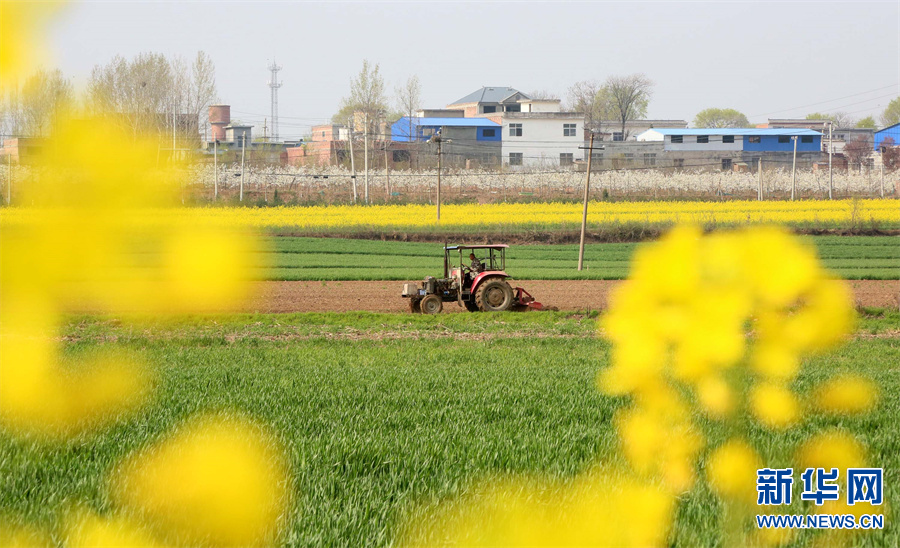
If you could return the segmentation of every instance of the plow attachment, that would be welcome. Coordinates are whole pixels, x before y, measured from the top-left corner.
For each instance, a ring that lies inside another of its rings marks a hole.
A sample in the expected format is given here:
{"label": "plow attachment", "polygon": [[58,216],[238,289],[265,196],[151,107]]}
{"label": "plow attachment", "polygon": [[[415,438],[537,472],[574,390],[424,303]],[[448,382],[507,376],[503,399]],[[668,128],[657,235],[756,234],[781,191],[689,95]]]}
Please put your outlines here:
{"label": "plow attachment", "polygon": [[527,292],[524,288],[516,287],[515,289],[515,297],[514,310],[543,310],[544,306],[539,302],[536,301],[531,294]]}

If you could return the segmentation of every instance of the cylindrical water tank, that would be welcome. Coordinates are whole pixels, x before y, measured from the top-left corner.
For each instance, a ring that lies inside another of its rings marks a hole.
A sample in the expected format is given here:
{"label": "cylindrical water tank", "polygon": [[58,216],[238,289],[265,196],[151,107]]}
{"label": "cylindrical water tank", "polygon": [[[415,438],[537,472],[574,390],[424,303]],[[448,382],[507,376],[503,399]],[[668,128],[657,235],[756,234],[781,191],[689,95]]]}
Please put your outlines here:
{"label": "cylindrical water tank", "polygon": [[230,105],[213,105],[209,107],[209,123],[226,125],[230,123]]}

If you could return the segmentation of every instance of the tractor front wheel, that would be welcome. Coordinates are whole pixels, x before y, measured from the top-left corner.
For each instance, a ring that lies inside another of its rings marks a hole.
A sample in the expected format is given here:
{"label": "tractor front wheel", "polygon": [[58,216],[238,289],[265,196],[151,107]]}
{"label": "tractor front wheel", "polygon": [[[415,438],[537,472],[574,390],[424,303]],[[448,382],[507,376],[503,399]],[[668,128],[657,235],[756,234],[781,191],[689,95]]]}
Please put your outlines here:
{"label": "tractor front wheel", "polygon": [[437,314],[441,312],[443,304],[440,297],[432,294],[433,295],[427,295],[420,301],[419,306],[422,314]]}
{"label": "tractor front wheel", "polygon": [[484,282],[477,290],[475,296],[475,302],[480,311],[491,312],[505,311],[511,308],[514,300],[514,294],[512,289],[508,283],[501,279],[493,279]]}

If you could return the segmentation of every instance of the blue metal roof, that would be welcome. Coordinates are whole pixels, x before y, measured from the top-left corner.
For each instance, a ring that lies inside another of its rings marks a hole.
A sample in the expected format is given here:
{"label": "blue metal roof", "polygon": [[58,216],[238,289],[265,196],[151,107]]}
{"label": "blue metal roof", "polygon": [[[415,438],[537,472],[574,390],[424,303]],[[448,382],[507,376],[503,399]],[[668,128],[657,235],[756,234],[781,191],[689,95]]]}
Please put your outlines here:
{"label": "blue metal roof", "polygon": [[451,127],[500,127],[500,124],[485,118],[462,118],[434,117],[418,118],[412,117],[413,125],[418,126]]}
{"label": "blue metal roof", "polygon": [[689,129],[669,128],[651,128],[646,131],[654,131],[662,135],[728,135],[743,136],[748,135],[753,136],[758,135],[762,136],[767,135],[771,136],[784,135],[808,135],[819,136],[823,134],[813,130],[802,128],[693,128]]}

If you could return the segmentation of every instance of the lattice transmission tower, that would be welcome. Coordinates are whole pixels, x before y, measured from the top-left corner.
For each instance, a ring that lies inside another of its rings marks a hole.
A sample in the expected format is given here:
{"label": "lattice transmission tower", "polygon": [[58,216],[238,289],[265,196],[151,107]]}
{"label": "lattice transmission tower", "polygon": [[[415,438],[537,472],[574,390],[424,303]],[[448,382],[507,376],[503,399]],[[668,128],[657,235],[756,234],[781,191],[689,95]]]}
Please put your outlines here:
{"label": "lattice transmission tower", "polygon": [[282,66],[276,64],[273,59],[273,63],[267,68],[270,70],[271,74],[268,84],[271,90],[271,109],[272,129],[273,141],[277,142],[279,140],[278,117],[278,90],[282,85],[282,83],[278,81],[277,73],[282,69]]}

